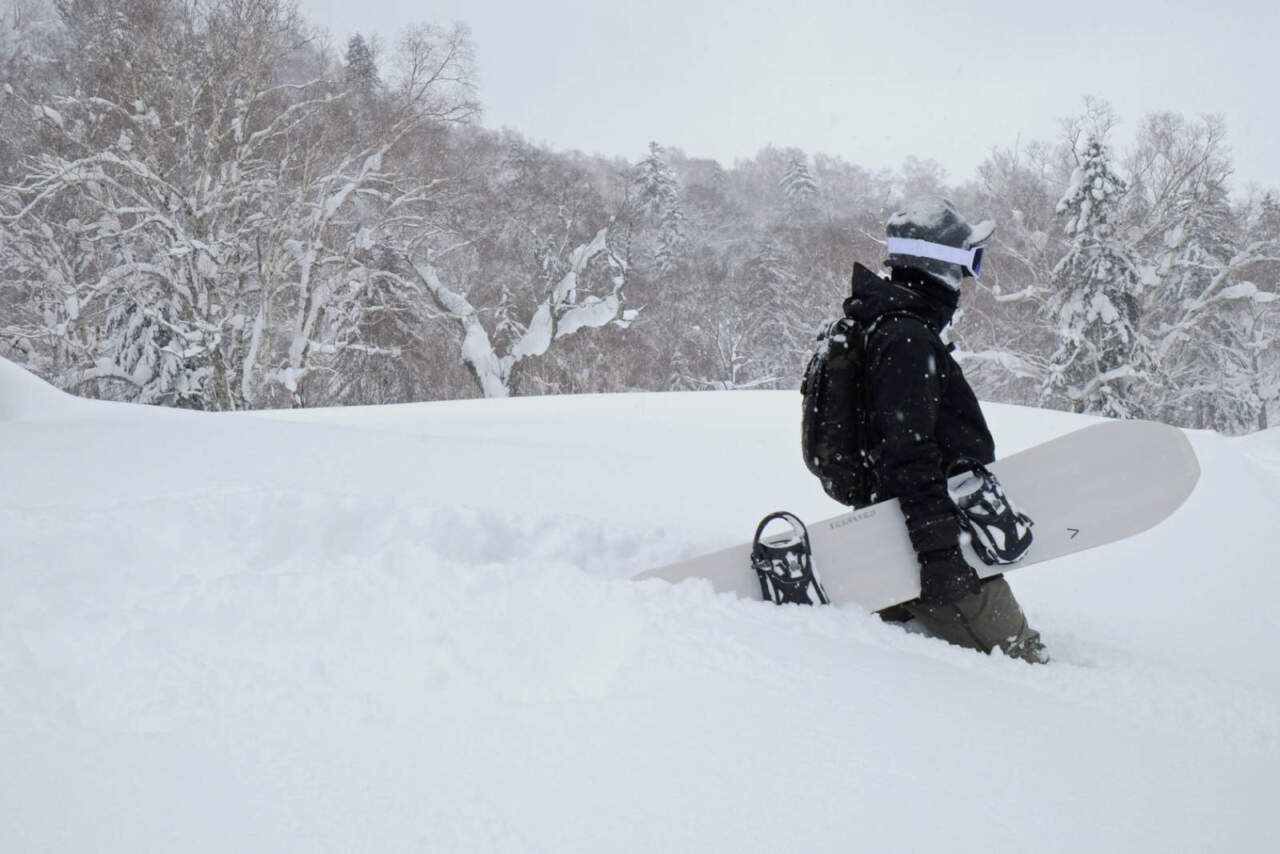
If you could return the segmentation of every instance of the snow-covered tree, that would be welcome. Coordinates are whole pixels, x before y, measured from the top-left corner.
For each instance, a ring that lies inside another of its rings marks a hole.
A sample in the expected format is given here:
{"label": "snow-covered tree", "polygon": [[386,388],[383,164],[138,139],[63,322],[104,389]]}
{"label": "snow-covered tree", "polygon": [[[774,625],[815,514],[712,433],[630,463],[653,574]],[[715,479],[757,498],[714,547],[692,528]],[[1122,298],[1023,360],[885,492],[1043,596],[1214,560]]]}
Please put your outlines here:
{"label": "snow-covered tree", "polygon": [[601,228],[589,242],[574,247],[567,258],[567,269],[550,286],[534,309],[531,319],[505,347],[495,344],[494,336],[482,321],[482,307],[478,307],[456,285],[452,287],[429,253],[421,260],[384,246],[374,265],[382,271],[381,276],[392,277],[401,282],[420,282],[438,309],[458,326],[461,340],[460,355],[485,397],[509,397],[513,372],[523,360],[544,355],[553,343],[585,329],[629,323],[636,313],[623,310],[623,291],[626,281],[626,264],[609,246],[609,227]]}
{"label": "snow-covered tree", "polygon": [[1185,307],[1195,304],[1226,271],[1236,253],[1233,218],[1227,199],[1225,182],[1200,179],[1191,184],[1176,202],[1177,223],[1164,233],[1163,250],[1155,261],[1155,278],[1159,288],[1149,297],[1147,309],[1148,327],[1157,339],[1155,369],[1159,379],[1151,385],[1156,397],[1150,407],[1154,415],[1166,421],[1239,433],[1254,423],[1259,402],[1248,390],[1249,353],[1242,318],[1228,304],[1187,318]]}
{"label": "snow-covered tree", "polygon": [[1235,305],[1242,319],[1242,337],[1246,343],[1248,364],[1247,377],[1249,393],[1257,402],[1256,421],[1250,428],[1266,429],[1273,424],[1272,414],[1280,403],[1280,200],[1274,192],[1269,192],[1250,204],[1242,218],[1245,224],[1243,244],[1251,249],[1251,261],[1246,269],[1248,280],[1236,286],[1241,298]]}
{"label": "snow-covered tree", "polygon": [[679,182],[667,162],[662,147],[656,142],[650,142],[648,156],[638,164],[636,172],[637,195],[641,203],[656,220],[658,228],[655,262],[659,273],[668,273],[684,255],[688,242],[685,219],[680,199]]}
{"label": "snow-covered tree", "polygon": [[447,209],[443,216],[435,204],[407,212],[357,259],[373,287],[390,292],[419,293],[437,340],[415,345],[438,350],[447,345],[452,365],[462,364],[473,389],[487,396],[505,396],[556,386],[575,367],[566,353],[582,348],[580,331],[628,326],[637,313],[623,305],[630,270],[627,229],[619,225],[595,182],[601,178],[574,161],[531,146],[512,133],[492,134],[477,132],[459,135],[437,152],[437,158],[464,160],[465,167],[433,201]]}
{"label": "snow-covered tree", "polygon": [[1122,235],[1117,233],[1120,205],[1128,186],[1112,169],[1106,148],[1099,140],[1087,141],[1070,183],[1056,209],[1063,220],[1068,249],[1053,271],[1056,289],[1048,308],[1061,333],[1061,342],[1051,358],[1044,386],[1045,397],[1066,398],[1075,410],[1118,417],[1139,417],[1143,414],[1133,388],[1148,377],[1149,364],[1146,343],[1140,334],[1138,269]]}
{"label": "snow-covered tree", "polygon": [[813,210],[818,194],[818,186],[803,155],[796,153],[789,160],[786,171],[780,181],[779,186],[788,214],[793,217],[800,216]]}
{"label": "snow-covered tree", "polygon": [[[639,165],[550,150],[465,122],[475,111],[466,31],[414,27],[382,63],[375,44],[355,38],[335,58],[314,49],[286,0],[61,0],[51,25],[28,15],[35,1],[10,6],[0,25],[0,352],[79,394],[206,408],[382,402],[489,394],[795,385],[818,328],[838,311],[852,263],[882,259],[884,219],[902,195],[947,191],[963,209],[1000,222],[980,280],[971,283],[951,334],[966,369],[985,399],[1057,405],[1235,431],[1272,423],[1280,403],[1280,206],[1259,193],[1242,203],[1226,193],[1231,161],[1220,121],[1149,116],[1119,166],[1084,144],[1116,123],[1113,111],[1096,99],[1065,126],[1070,145],[1029,144],[993,155],[974,183],[949,188],[938,164],[909,158],[893,173],[772,146],[729,167],[653,145]],[[795,214],[808,201],[818,187],[822,217]]]}
{"label": "snow-covered tree", "polygon": [[386,169],[399,144],[431,125],[463,120],[473,113],[465,31],[417,30],[404,42],[401,76],[389,98],[387,123],[372,137],[350,131],[337,108],[350,93],[325,78],[319,56],[298,52],[306,40],[293,8],[275,0],[247,3],[224,0],[198,5],[168,0],[69,0],[60,7],[67,34],[65,62],[80,85],[76,90],[46,98],[37,90],[13,93],[41,133],[44,147],[26,157],[16,182],[0,189],[0,224],[5,231],[0,269],[34,292],[33,311],[0,334],[41,352],[45,368],[63,387],[128,399],[161,401],[214,409],[260,405],[277,390],[304,404],[300,384],[321,357],[345,346],[335,332],[349,326],[342,313],[365,310],[353,293],[363,280],[350,274],[355,252],[406,208],[424,202],[424,183],[398,180]]}
{"label": "snow-covered tree", "polygon": [[1250,240],[1228,198],[1231,168],[1222,119],[1210,116],[1191,122],[1175,114],[1159,113],[1146,117],[1129,164],[1133,179],[1130,242],[1143,259],[1142,319],[1155,358],[1153,380],[1146,389],[1150,414],[1173,423],[1240,433],[1256,423],[1263,404],[1252,380],[1253,349],[1248,330],[1259,328],[1254,318],[1257,299],[1268,299],[1249,280],[1260,258],[1274,251],[1264,234]]}
{"label": "snow-covered tree", "polygon": [[344,80],[347,86],[355,90],[365,97],[373,97],[378,94],[382,86],[373,50],[368,42],[361,34],[357,33],[350,38],[347,45],[344,62]]}
{"label": "snow-covered tree", "polygon": [[1272,414],[1280,403],[1280,289],[1269,291],[1258,291],[1243,309],[1244,319],[1242,336],[1247,346],[1246,387],[1246,398],[1256,401],[1255,415],[1257,420],[1247,428],[1263,430],[1273,425]]}
{"label": "snow-covered tree", "polygon": [[754,248],[754,252],[739,264],[727,265],[724,258],[707,257],[687,271],[682,295],[670,297],[677,303],[682,323],[676,344],[672,386],[682,389],[709,389],[726,390],[777,386],[803,368],[803,357],[812,346],[813,324],[797,322],[798,278],[793,267],[795,255],[771,235],[766,235]]}
{"label": "snow-covered tree", "polygon": [[[364,355],[378,350],[367,342],[348,338],[345,334],[359,328],[359,320],[382,305],[375,291],[366,287],[371,276],[359,273],[364,250],[391,235],[401,239],[409,228],[429,234],[437,227],[431,217],[441,185],[449,184],[450,176],[434,173],[431,162],[419,162],[423,137],[429,139],[441,128],[466,123],[479,109],[473,98],[473,60],[467,29],[459,25],[448,29],[422,24],[405,30],[398,41],[395,75],[387,98],[385,122],[371,138],[357,133],[330,170],[317,170],[318,189],[302,196],[293,230],[303,237],[288,247],[301,258],[297,295],[303,302],[291,304],[291,327],[284,369],[275,372],[291,392],[294,405],[305,405],[299,384],[309,373],[349,347]],[[381,355],[396,359],[400,354],[392,348]]]}
{"label": "snow-covered tree", "polygon": [[0,56],[10,54],[19,48],[22,42],[31,38],[33,31],[46,30],[54,17],[52,0],[9,0],[0,11]]}
{"label": "snow-covered tree", "polygon": [[979,168],[980,183],[955,194],[961,209],[977,211],[999,223],[994,239],[989,242],[981,277],[969,282],[951,338],[957,345],[956,355],[971,381],[986,398],[1032,405],[1039,403],[1047,358],[1059,341],[1056,319],[1042,308],[1052,295],[1053,269],[1064,254],[1065,240],[1055,207],[1062,194],[1062,187],[1055,187],[1053,153],[1049,146],[1035,142],[1010,149],[997,149]]}
{"label": "snow-covered tree", "polygon": [[914,156],[907,156],[904,161],[894,181],[895,194],[899,200],[907,200],[928,196],[945,196],[947,191],[946,171],[937,161],[930,159],[923,160]]}

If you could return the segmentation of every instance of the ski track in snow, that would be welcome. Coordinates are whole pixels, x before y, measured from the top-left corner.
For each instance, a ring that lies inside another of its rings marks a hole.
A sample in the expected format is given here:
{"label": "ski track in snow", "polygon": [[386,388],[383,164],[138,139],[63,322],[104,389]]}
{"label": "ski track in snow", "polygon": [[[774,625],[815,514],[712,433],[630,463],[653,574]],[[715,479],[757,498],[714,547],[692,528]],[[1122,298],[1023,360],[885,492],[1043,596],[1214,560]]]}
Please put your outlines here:
{"label": "ski track in snow", "polygon": [[[794,394],[738,393],[475,402],[297,414],[206,416],[84,405],[0,423],[0,679],[0,851],[841,851],[901,847],[986,851],[1257,850],[1271,834],[1267,819],[1280,730],[1280,670],[1270,621],[1255,613],[1278,594],[1267,538],[1280,472],[1257,461],[1280,459],[1280,433],[1235,440],[1193,435],[1206,475],[1188,507],[1156,531],[1009,578],[1058,658],[1042,669],[953,648],[848,608],[783,608],[714,595],[706,583],[627,582],[638,570],[749,537],[756,518],[780,505],[813,520],[836,512],[797,461]],[[1003,454],[1086,423],[1061,414],[991,407]]]}

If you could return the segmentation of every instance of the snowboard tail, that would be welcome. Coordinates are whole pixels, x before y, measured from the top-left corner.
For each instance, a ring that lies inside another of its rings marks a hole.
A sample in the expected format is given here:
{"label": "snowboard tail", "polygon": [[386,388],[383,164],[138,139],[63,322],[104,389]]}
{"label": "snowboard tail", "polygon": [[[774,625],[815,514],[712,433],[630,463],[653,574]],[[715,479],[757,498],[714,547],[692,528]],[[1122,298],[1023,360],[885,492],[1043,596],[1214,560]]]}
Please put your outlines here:
{"label": "snowboard tail", "polygon": [[[989,577],[1124,539],[1152,528],[1172,515],[1192,493],[1201,472],[1194,451],[1182,430],[1155,422],[1111,421],[1090,426],[997,461],[989,467],[1009,497],[1035,524],[1035,540],[1017,563],[991,566],[981,561],[967,542],[963,547],[967,558],[981,577]],[[809,525],[813,567],[832,603],[854,603],[874,612],[919,597],[919,569],[896,498]],[[716,590],[748,598],[760,598],[760,585],[752,564],[752,542],[641,573],[634,580],[658,578],[675,583],[690,578],[708,578]]]}

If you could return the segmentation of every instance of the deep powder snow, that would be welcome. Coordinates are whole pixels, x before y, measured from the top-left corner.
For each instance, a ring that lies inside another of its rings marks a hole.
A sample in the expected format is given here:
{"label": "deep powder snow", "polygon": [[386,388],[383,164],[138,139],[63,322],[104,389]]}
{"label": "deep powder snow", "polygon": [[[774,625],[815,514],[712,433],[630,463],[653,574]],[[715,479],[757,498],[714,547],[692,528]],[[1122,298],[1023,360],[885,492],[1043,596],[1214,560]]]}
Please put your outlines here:
{"label": "deep powder snow", "polygon": [[[1194,496],[1170,521],[1139,537],[1009,576],[1057,659],[1041,669],[949,647],[849,608],[783,608],[714,595],[706,585],[626,581],[649,566],[745,540],[764,513],[784,507],[812,520],[838,512],[799,462],[797,394],[772,392],[609,396],[461,402],[305,412],[210,415],[75,401],[0,360],[0,851],[400,851],[535,852],[955,850],[964,851],[1253,851],[1267,846],[1280,737],[1280,657],[1269,613],[1280,594],[1271,536],[1280,502],[1280,432],[1238,439],[1192,434],[1204,473]],[[1089,423],[1081,417],[1006,406],[987,407],[1002,455]]]}

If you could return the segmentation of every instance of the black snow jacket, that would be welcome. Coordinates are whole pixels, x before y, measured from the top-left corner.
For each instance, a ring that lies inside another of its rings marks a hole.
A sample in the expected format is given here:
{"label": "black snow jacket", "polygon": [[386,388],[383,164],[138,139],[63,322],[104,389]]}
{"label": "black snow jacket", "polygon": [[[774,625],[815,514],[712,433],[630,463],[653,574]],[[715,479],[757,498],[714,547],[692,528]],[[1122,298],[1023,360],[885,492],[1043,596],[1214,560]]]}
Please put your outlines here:
{"label": "black snow jacket", "polygon": [[929,604],[943,604],[977,591],[977,578],[958,551],[961,529],[947,492],[944,472],[949,464],[961,457],[972,457],[985,464],[994,461],[994,442],[976,397],[939,334],[951,322],[960,294],[918,271],[896,267],[888,281],[861,265],[855,265],[849,298],[844,305],[845,313],[873,330],[867,344],[867,377],[871,414],[871,445],[880,477],[880,499],[898,497],[907,523],[908,533],[922,565],[922,600]]}

